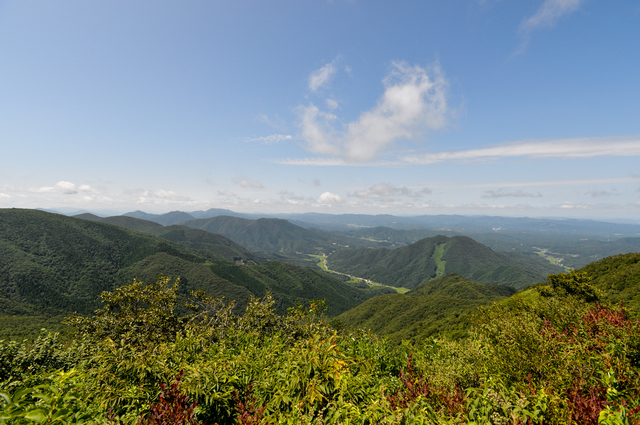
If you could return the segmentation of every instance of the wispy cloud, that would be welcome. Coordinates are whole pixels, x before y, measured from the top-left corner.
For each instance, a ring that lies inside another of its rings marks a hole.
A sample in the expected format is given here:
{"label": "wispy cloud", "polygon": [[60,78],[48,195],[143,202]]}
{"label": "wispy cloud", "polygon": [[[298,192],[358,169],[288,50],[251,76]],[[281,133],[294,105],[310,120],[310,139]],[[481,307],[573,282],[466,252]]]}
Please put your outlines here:
{"label": "wispy cloud", "polygon": [[501,188],[508,187],[534,187],[557,186],[580,186],[589,185],[612,184],[622,184],[635,183],[640,181],[640,177],[632,177],[603,178],[595,179],[554,180],[540,181],[520,181],[492,183],[455,184],[441,183],[434,183],[434,186],[441,188],[455,189],[460,188],[478,188],[497,187]]}
{"label": "wispy cloud", "polygon": [[124,197],[131,199],[140,204],[157,204],[186,203],[193,202],[193,200],[188,196],[180,194],[170,190],[162,189],[152,189],[130,188],[126,188],[124,191]]}
{"label": "wispy cloud", "polygon": [[[338,157],[324,158],[320,157],[308,158],[288,158],[272,161],[278,164],[312,166],[359,166],[392,167],[411,165],[420,165],[444,162],[494,162],[502,159],[515,158],[529,158],[534,159],[557,158],[571,159],[624,156],[640,156],[640,136],[618,136],[594,138],[575,138],[538,141],[534,140],[518,141],[485,148],[459,151],[404,154],[395,160],[383,160],[364,162],[351,162],[343,158]],[[327,150],[334,149],[333,145],[328,145]]]}
{"label": "wispy cloud", "polygon": [[533,193],[529,192],[525,192],[521,190],[508,191],[503,189],[493,190],[485,191],[481,198],[487,198],[491,199],[495,198],[512,197],[532,197],[530,198],[538,197],[542,197],[542,194],[539,192]]}
{"label": "wispy cloud", "polygon": [[404,196],[414,198],[422,197],[425,194],[430,194],[432,190],[426,188],[416,191],[412,191],[405,186],[401,187],[381,183],[381,184],[374,185],[364,190],[356,190],[352,195],[352,196],[363,199],[376,199],[400,196]]}
{"label": "wispy cloud", "polygon": [[532,32],[540,28],[554,26],[561,17],[577,11],[580,5],[585,0],[545,0],[534,15],[522,21],[519,27],[519,32],[523,39],[521,45],[516,53],[523,53],[531,37]]}
{"label": "wispy cloud", "polygon": [[626,137],[590,138],[577,138],[540,141],[531,141],[517,142],[493,147],[453,152],[425,153],[402,157],[401,162],[413,164],[426,164],[449,161],[457,161],[461,162],[487,160],[491,161],[503,158],[525,157],[530,158],[585,158],[615,156],[640,156],[640,136],[630,136]]}
{"label": "wispy cloud", "polygon": [[261,122],[266,124],[276,130],[280,130],[286,127],[286,123],[284,119],[278,115],[271,117],[266,114],[261,113],[257,115],[255,119],[257,122]]}
{"label": "wispy cloud", "polygon": [[264,185],[259,181],[246,178],[240,178],[234,180],[234,183],[244,188],[257,188],[259,189],[264,188]]}
{"label": "wispy cloud", "polygon": [[311,73],[309,77],[308,84],[309,90],[313,92],[317,91],[320,88],[327,85],[330,81],[332,77],[336,74],[337,70],[337,66],[336,65],[338,58],[335,58],[332,62],[328,63],[319,69]]}
{"label": "wispy cloud", "polygon": [[283,200],[298,201],[302,201],[307,202],[312,201],[315,199],[314,198],[306,196],[297,195],[292,192],[288,191],[282,191],[278,193]]}
{"label": "wispy cloud", "polygon": [[301,137],[307,145],[303,146],[308,150],[316,154],[336,157],[340,155],[340,148],[336,143],[332,124],[337,118],[334,114],[321,111],[319,108],[312,104],[308,106],[301,106],[297,108],[301,122]]}
{"label": "wispy cloud", "polygon": [[588,209],[591,207],[587,204],[583,203],[563,202],[559,207],[559,208],[564,209]]}
{"label": "wispy cloud", "polygon": [[338,103],[335,99],[329,98],[328,97],[325,101],[328,109],[330,110],[334,110],[338,108]]}
{"label": "wispy cloud", "polygon": [[380,154],[384,149],[400,139],[412,139],[426,129],[437,130],[449,125],[450,111],[447,102],[447,90],[448,84],[437,63],[426,69],[419,66],[411,66],[404,62],[394,62],[392,71],[383,81],[385,89],[376,106],[361,115],[359,119],[348,124],[344,130],[335,129],[336,115],[322,111],[312,103],[298,108],[300,118],[301,136],[305,143],[304,147],[315,154],[336,157],[351,162],[369,161]]}
{"label": "wispy cloud", "polygon": [[259,142],[263,144],[276,144],[285,142],[293,139],[292,135],[276,134],[261,137],[249,138],[246,140],[249,142]]}
{"label": "wispy cloud", "polygon": [[599,190],[599,191],[594,190],[587,193],[589,195],[592,197],[604,197],[611,196],[617,194],[616,191]]}
{"label": "wispy cloud", "polygon": [[331,157],[333,158],[325,158],[317,157],[315,158],[291,158],[271,160],[273,162],[278,164],[289,165],[314,166],[339,166],[362,167],[372,167],[395,166],[404,165],[397,161],[388,161],[362,162],[358,163],[348,162],[341,158]]}
{"label": "wispy cloud", "polygon": [[218,191],[218,195],[223,197],[227,197],[234,198],[238,196],[234,193],[228,190],[223,190],[225,191]]}

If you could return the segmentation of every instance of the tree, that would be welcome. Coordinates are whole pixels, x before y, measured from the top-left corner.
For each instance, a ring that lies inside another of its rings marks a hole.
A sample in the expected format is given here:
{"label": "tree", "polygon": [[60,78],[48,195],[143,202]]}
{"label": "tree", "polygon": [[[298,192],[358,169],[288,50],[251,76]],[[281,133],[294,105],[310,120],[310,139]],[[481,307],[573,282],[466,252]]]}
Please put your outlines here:
{"label": "tree", "polygon": [[164,276],[159,276],[157,281],[149,285],[135,279],[132,284],[123,286],[111,292],[106,291],[102,293],[100,297],[105,305],[102,309],[96,311],[94,316],[90,318],[79,316],[75,313],[64,322],[76,327],[80,336],[92,341],[102,341],[107,338],[117,344],[128,344],[134,346],[145,346],[175,339],[175,335],[184,325],[184,321],[177,316],[175,309],[178,303],[177,291],[179,279],[171,283],[171,278]]}

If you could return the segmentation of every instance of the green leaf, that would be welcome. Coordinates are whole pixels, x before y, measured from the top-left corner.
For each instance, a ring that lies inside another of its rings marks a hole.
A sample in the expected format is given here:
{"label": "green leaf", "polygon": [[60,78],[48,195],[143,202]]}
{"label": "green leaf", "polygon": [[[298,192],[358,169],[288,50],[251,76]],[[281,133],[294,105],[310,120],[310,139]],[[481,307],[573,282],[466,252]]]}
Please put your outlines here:
{"label": "green leaf", "polygon": [[21,400],[27,395],[34,391],[32,388],[24,388],[15,392],[13,398],[13,402],[16,403],[17,401]]}
{"label": "green leaf", "polygon": [[25,419],[31,420],[38,423],[42,423],[46,421],[47,417],[46,412],[46,410],[41,408],[37,408],[26,413],[24,416]]}

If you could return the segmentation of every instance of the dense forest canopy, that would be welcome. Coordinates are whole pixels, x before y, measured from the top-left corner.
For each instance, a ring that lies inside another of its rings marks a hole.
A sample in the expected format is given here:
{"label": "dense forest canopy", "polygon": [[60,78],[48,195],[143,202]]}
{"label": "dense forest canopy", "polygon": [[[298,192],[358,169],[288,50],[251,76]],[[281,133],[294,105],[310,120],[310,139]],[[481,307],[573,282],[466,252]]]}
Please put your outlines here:
{"label": "dense forest canopy", "polygon": [[[613,423],[640,423],[640,324],[633,311],[608,301],[622,273],[625,282],[638,284],[640,253],[607,259],[584,270],[548,276],[546,282],[479,309],[470,322],[468,335],[461,339],[433,338],[420,344],[390,345],[385,339],[363,331],[339,331],[322,320],[323,301],[313,301],[290,308],[285,316],[276,314],[271,296],[250,299],[243,315],[233,314],[233,305],[198,291],[183,305],[192,313],[177,315],[179,282],[165,277],[154,283],[135,282],[101,295],[103,306],[92,317],[73,316],[66,321],[77,329],[73,343],[67,346],[45,331],[33,345],[2,341],[2,420],[11,423],[158,423],[163,420],[178,423],[372,423],[430,423],[434,424],[479,423]],[[423,296],[439,289],[423,287]]]}
{"label": "dense forest canopy", "polygon": [[[468,238],[438,236],[393,250],[349,249],[348,255],[373,255],[390,270],[394,263],[383,257],[397,252],[435,266],[405,295],[388,288],[341,280],[328,273],[262,258],[220,235],[177,225],[162,227],[125,218],[106,223],[93,217],[71,218],[42,212],[13,210],[0,214],[3,331],[40,316],[42,324],[64,327],[65,334],[42,330],[36,338],[19,341],[0,337],[0,423],[22,424],[41,423],[340,424],[347,423],[370,424],[639,424],[640,419],[640,253],[611,256],[576,270],[551,274],[519,291],[508,285],[480,283],[462,275],[467,265],[458,258],[466,250],[476,254],[475,264],[492,261],[493,251]],[[536,262],[529,262],[522,270],[530,270]]]}

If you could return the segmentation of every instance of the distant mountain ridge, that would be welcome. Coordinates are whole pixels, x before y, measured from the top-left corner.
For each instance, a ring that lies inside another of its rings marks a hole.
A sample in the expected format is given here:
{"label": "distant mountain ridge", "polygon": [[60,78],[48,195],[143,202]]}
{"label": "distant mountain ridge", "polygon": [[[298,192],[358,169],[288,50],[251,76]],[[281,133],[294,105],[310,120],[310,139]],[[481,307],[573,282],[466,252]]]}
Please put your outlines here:
{"label": "distant mountain ridge", "polygon": [[151,214],[140,211],[134,211],[136,212],[127,213],[123,215],[126,216],[145,220],[155,222],[164,226],[183,223],[183,222],[194,219],[194,216],[184,212],[179,211],[175,211],[168,213],[160,215],[155,214]]}
{"label": "distant mountain ridge", "polygon": [[610,222],[586,219],[535,218],[523,217],[481,216],[446,215],[442,214],[432,215],[407,216],[358,214],[294,213],[259,214],[239,213],[226,209],[213,209],[185,213],[178,211],[162,214],[150,214],[140,211],[130,212],[122,215],[170,224],[183,224],[175,220],[181,216],[175,213],[187,214],[196,219],[216,217],[222,215],[238,217],[254,220],[260,218],[278,218],[294,222],[302,227],[315,227],[336,230],[350,230],[366,228],[385,227],[396,229],[430,229],[442,232],[455,232],[463,234],[491,232],[514,233],[535,233],[555,235],[588,235],[602,237],[640,237],[640,221],[633,223]]}
{"label": "distant mountain ridge", "polygon": [[352,246],[375,246],[375,244],[359,239],[336,233],[329,232],[313,228],[305,228],[294,224],[284,219],[270,218],[261,218],[256,220],[227,216],[219,216],[207,219],[197,219],[188,221],[182,224],[191,228],[204,230],[208,232],[221,234],[252,251],[267,251],[289,253],[319,254],[331,252],[338,248]]}
{"label": "distant mountain ridge", "polygon": [[177,224],[181,224],[187,221],[196,219],[217,217],[221,215],[239,217],[245,217],[246,215],[241,213],[237,213],[230,210],[224,209],[212,208],[205,211],[196,211],[189,213],[178,211],[174,211],[163,214],[150,214],[139,210],[123,214],[125,216],[142,219],[155,222],[162,225],[167,226]]}
{"label": "distant mountain ridge", "polygon": [[[371,249],[341,250],[328,257],[328,265],[330,269],[375,281],[390,286],[413,288],[426,281],[450,273],[456,273],[470,280],[481,283],[510,286],[520,288],[543,281],[546,275],[523,267],[505,255],[500,254],[466,236],[447,237],[440,235],[434,237],[426,238],[412,244],[391,250],[385,248]],[[556,268],[556,272],[562,272],[562,268]]]}

